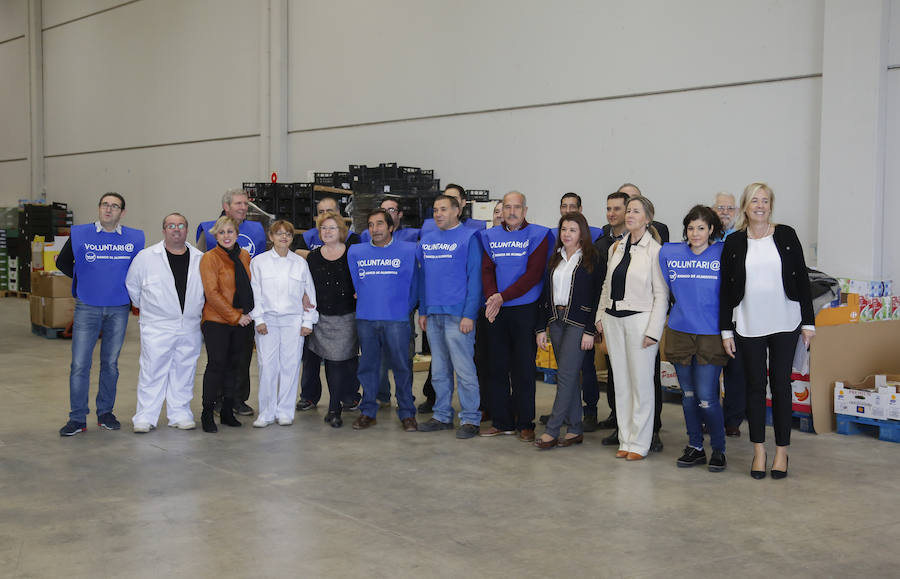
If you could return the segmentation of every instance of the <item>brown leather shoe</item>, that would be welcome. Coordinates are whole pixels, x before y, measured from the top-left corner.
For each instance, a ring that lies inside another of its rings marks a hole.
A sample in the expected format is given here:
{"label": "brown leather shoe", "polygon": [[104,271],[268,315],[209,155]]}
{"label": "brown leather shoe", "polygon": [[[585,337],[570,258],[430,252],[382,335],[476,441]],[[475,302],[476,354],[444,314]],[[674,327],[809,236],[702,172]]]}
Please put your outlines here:
{"label": "brown leather shoe", "polygon": [[740,437],[740,431],[739,427],[735,426],[726,426],[725,429],[726,436],[731,437]]}
{"label": "brown leather shoe", "polygon": [[541,438],[537,438],[533,443],[537,448],[542,450],[556,447],[560,442],[558,438],[553,438],[549,440],[545,440]]}
{"label": "brown leather shoe", "polygon": [[377,424],[376,418],[369,417],[363,414],[361,414],[352,424],[352,429],[357,430],[361,430],[366,429]]}
{"label": "brown leather shoe", "polygon": [[631,452],[627,452],[626,460],[631,461],[635,461],[642,460],[646,457],[645,456],[638,453]]}
{"label": "brown leather shoe", "polygon": [[618,450],[615,455],[615,458],[619,459],[620,458],[625,458],[630,454],[626,451],[622,450]]}
{"label": "brown leather shoe", "polygon": [[416,419],[412,417],[401,419],[401,423],[405,432],[413,432],[417,431],[418,427]]}
{"label": "brown leather shoe", "polygon": [[571,446],[577,444],[582,444],[584,439],[584,435],[579,435],[569,438],[563,438],[559,440],[559,447],[566,447]]}
{"label": "brown leather shoe", "polygon": [[519,433],[519,440],[523,442],[535,442],[535,433],[533,429],[522,429]]}
{"label": "brown leather shoe", "polygon": [[480,431],[480,437],[493,437],[501,435],[512,435],[516,434],[514,430],[502,430],[492,426],[489,429]]}

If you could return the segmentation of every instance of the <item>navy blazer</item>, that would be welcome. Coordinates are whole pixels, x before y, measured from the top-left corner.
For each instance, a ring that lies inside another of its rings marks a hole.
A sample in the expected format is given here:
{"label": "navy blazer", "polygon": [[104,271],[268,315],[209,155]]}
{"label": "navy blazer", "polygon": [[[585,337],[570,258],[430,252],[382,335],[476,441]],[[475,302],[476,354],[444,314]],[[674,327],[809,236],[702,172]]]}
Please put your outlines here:
{"label": "navy blazer", "polygon": [[584,332],[591,335],[597,334],[594,322],[596,310],[600,295],[600,290],[606,276],[606,263],[595,254],[592,271],[588,271],[583,262],[583,253],[575,270],[565,310],[559,313],[554,305],[552,274],[549,270],[545,272],[543,292],[539,301],[540,305],[537,322],[536,333],[546,330],[550,323],[559,319],[568,324],[583,328]]}

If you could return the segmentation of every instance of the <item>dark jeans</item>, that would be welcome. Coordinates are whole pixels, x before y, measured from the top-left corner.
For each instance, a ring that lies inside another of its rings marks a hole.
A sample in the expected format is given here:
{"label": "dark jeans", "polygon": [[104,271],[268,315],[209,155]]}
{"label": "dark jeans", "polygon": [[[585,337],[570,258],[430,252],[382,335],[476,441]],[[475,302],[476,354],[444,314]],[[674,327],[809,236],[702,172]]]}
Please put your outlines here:
{"label": "dark jeans", "polygon": [[743,359],[739,348],[734,358],[729,360],[724,369],[724,401],[723,405],[724,415],[724,423],[726,427],[739,427],[746,416],[746,379],[744,374]]}
{"label": "dark jeans", "polygon": [[253,324],[243,327],[207,321],[202,323],[201,328],[206,346],[208,359],[203,378],[202,397],[203,405],[214,404],[221,393],[227,399],[237,400],[237,379],[240,368],[241,354],[246,348],[249,335],[252,339],[254,328]]}
{"label": "dark jeans", "polygon": [[340,415],[342,410],[342,403],[351,404],[355,402],[358,386],[357,374],[358,368],[358,356],[342,361],[335,361],[325,360],[325,374],[330,398],[328,411]]}
{"label": "dark jeans", "polygon": [[[655,361],[654,388],[654,425],[653,429],[654,433],[658,433],[661,428],[662,394],[661,375],[661,358],[658,352]],[[607,400],[611,410],[610,417],[615,421],[615,399],[614,380],[612,368],[608,355],[605,355],[605,360],[608,368],[607,381]]]}
{"label": "dark jeans", "polygon": [[[741,354],[746,376],[746,407],[751,443],[765,443],[766,388],[768,371],[768,382],[772,395],[772,414],[776,445],[785,446],[790,444],[792,413],[792,395],[791,380],[792,362],[800,331],[799,328],[791,332],[783,332],[761,337],[743,337],[736,334],[737,351]],[[766,363],[768,354],[768,369]]]}
{"label": "dark jeans", "polygon": [[536,324],[537,308],[535,303],[523,305],[502,307],[493,323],[489,324],[487,333],[491,346],[489,389],[490,393],[490,408],[494,427],[501,430],[534,429],[535,402],[536,344],[534,330]]}
{"label": "dark jeans", "polygon": [[[322,392],[320,370],[323,359],[304,345],[302,363],[302,371],[300,383],[301,391],[298,399],[308,400],[316,404],[320,401]],[[344,385],[341,389],[342,396],[336,399],[348,405],[353,405],[360,399],[359,390],[359,384],[355,377],[356,373],[354,368],[353,375],[354,385],[350,386]],[[330,396],[334,396],[328,369],[329,361],[326,360],[326,375]],[[329,362],[333,364],[342,364],[351,362],[348,360],[339,362]],[[358,363],[358,358],[352,358],[354,365]]]}
{"label": "dark jeans", "polygon": [[358,379],[363,388],[363,395],[360,407],[361,414],[372,418],[376,417],[378,406],[376,399],[379,388],[379,378],[383,352],[387,352],[391,371],[395,378],[395,395],[398,405],[398,416],[401,420],[415,416],[416,412],[412,390],[412,365],[408,353],[408,349],[411,327],[408,321],[392,321],[356,319],[357,331],[359,337],[361,354],[357,374]]}
{"label": "dark jeans", "polygon": [[599,399],[599,384],[597,380],[594,353],[594,348],[584,352],[583,362],[580,370],[581,376],[582,399],[584,404],[583,413],[586,415],[597,416],[597,406]]}

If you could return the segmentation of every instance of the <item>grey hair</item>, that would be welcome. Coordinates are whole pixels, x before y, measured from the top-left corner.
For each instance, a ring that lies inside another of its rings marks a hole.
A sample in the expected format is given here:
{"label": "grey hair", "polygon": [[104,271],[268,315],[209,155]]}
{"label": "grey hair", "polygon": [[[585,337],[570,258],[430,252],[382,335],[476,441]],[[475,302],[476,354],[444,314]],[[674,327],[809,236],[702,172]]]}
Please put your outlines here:
{"label": "grey hair", "polygon": [[503,200],[505,203],[505,198],[511,194],[515,194],[521,196],[523,204],[523,206],[527,206],[527,200],[526,195],[517,190],[512,190],[508,192],[508,193],[504,195]]}
{"label": "grey hair", "polygon": [[222,201],[223,205],[231,205],[234,195],[242,195],[249,198],[249,194],[245,190],[241,188],[231,188],[224,193],[222,197]]}

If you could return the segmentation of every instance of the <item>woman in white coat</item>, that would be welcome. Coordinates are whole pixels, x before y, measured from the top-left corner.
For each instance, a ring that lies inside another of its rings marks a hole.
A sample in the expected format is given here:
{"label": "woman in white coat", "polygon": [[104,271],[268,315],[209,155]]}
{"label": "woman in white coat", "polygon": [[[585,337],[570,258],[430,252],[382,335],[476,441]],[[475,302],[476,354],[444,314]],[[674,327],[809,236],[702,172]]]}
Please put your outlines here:
{"label": "woman in white coat", "polygon": [[595,322],[598,331],[606,342],[616,383],[616,410],[619,432],[619,448],[615,457],[633,461],[645,458],[648,453],[653,433],[655,360],[666,319],[668,304],[668,287],[662,274],[658,258],[661,247],[658,234],[651,224],[655,213],[652,203],[644,196],[636,196],[627,201],[625,222],[627,235],[610,248],[606,277],[601,294]]}
{"label": "woman in white coat", "polygon": [[134,432],[145,433],[156,427],[164,400],[167,406],[168,426],[180,429],[194,429],[195,425],[190,405],[192,399],[197,361],[202,347],[201,320],[205,300],[199,265],[203,253],[186,242],[187,220],[177,212],[164,217],[163,226],[164,240],[139,252],[131,264],[126,279],[126,285],[133,305],[140,310],[141,355],[137,392],[137,410],[132,419]]}
{"label": "woman in white coat", "polygon": [[255,307],[250,314],[256,326],[256,340],[259,369],[259,416],[252,426],[262,428],[276,421],[283,426],[292,424],[294,414],[304,337],[309,335],[318,319],[318,312],[314,309],[304,311],[303,296],[307,294],[311,303],[316,302],[315,289],[306,261],[290,250],[295,228],[288,220],[277,220],[270,225],[268,235],[273,244],[273,248],[251,260],[251,285],[253,290]]}

